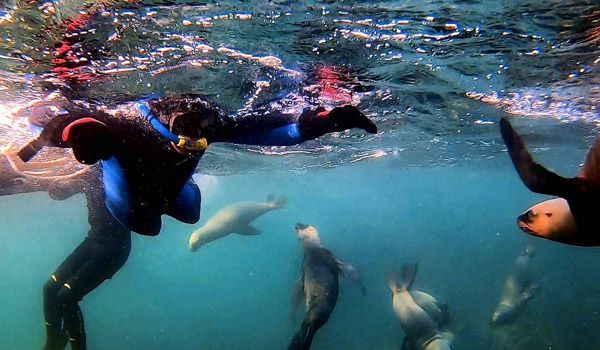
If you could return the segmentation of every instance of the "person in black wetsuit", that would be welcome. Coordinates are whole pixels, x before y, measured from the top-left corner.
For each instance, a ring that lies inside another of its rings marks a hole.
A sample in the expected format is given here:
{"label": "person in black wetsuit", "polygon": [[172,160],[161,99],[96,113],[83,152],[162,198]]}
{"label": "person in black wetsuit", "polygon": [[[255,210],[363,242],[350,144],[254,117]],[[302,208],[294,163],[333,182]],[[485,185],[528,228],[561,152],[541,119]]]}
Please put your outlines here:
{"label": "person in black wetsuit", "polygon": [[161,228],[161,215],[166,214],[186,223],[196,223],[200,216],[200,192],[192,176],[203,153],[210,144],[217,142],[229,142],[254,145],[291,145],[316,138],[327,133],[355,128],[361,128],[370,133],[377,133],[376,125],[355,107],[348,105],[327,110],[319,105],[296,106],[298,99],[285,97],[230,115],[201,96],[187,95],[165,97],[124,103],[109,107],[93,105],[76,101],[53,102],[55,107],[31,122],[44,128],[41,135],[18,153],[25,162],[44,146],[71,147],[75,158],[83,164],[98,164],[98,169],[90,174],[85,190],[92,228],[88,237],[63,263],[44,287],[44,307],[48,334],[46,350],[64,349],[68,335],[72,349],[86,349],[83,319],[78,303],[82,297],[116,272],[126,261],[130,247],[130,230],[145,235],[158,235]]}
{"label": "person in black wetsuit", "polygon": [[44,350],[64,349],[69,340],[73,349],[86,349],[86,339],[83,316],[78,304],[82,298],[101,284],[104,280],[109,279],[123,266],[129,255],[131,247],[131,235],[129,230],[118,222],[108,211],[104,203],[104,187],[100,179],[98,166],[94,166],[84,179],[78,179],[86,199],[90,228],[86,238],[62,263],[54,272],[43,288],[43,302],[47,339]]}

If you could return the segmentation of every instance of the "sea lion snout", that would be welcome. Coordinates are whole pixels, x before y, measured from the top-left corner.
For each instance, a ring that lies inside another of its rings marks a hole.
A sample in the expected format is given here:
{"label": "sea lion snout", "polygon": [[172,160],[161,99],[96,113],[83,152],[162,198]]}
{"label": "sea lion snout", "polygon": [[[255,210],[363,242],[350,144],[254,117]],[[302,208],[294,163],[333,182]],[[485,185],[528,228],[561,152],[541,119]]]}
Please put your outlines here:
{"label": "sea lion snout", "polygon": [[297,238],[304,244],[315,244],[320,245],[320,238],[318,232],[315,227],[305,224],[297,223],[295,227],[296,233]]}
{"label": "sea lion snout", "polygon": [[517,219],[518,222],[529,223],[532,221],[532,218],[534,215],[532,211],[533,210],[527,210],[527,211],[520,215]]}

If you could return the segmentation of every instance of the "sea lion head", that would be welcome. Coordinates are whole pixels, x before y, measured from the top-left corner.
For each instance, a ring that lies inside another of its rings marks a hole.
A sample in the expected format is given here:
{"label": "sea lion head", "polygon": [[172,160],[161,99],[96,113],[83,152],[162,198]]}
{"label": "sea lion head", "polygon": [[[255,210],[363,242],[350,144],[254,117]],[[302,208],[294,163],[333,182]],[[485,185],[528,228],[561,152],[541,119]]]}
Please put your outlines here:
{"label": "sea lion head", "polygon": [[556,198],[536,204],[518,217],[517,224],[521,230],[531,235],[551,240],[562,242],[571,241],[577,233],[577,225],[570,210],[568,202],[562,198]]}
{"label": "sea lion head", "polygon": [[515,308],[515,306],[504,303],[500,303],[497,308],[494,312],[491,319],[492,323],[497,324],[509,321],[514,314]]}
{"label": "sea lion head", "polygon": [[302,244],[313,244],[320,245],[320,238],[317,231],[315,227],[305,224],[297,223],[295,227],[296,231],[296,235]]}

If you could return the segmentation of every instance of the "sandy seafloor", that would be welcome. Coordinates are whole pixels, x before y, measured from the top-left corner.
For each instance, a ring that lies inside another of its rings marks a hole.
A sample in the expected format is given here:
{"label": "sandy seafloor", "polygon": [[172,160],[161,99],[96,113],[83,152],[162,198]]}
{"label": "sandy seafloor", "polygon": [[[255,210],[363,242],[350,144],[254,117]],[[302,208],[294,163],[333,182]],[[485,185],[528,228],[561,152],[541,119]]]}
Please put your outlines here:
{"label": "sandy seafloor", "polygon": [[[515,217],[540,197],[524,188],[505,153],[494,158],[455,166],[403,168],[401,157],[366,161],[328,169],[293,172],[278,168],[275,157],[273,171],[214,177],[204,176],[197,179],[203,191],[202,223],[223,206],[239,200],[264,200],[271,193],[288,196],[287,208],[269,213],[254,223],[265,233],[254,237],[232,235],[192,253],[187,250],[187,239],[195,227],[166,219],[159,237],[134,236],[132,253],[125,267],[81,302],[85,318],[89,349],[285,349],[302,318],[289,319],[289,295],[300,268],[301,251],[294,235],[294,224],[301,221],[318,227],[324,245],[360,270],[367,288],[366,297],[349,281],[342,281],[338,303],[328,323],[316,335],[312,349],[399,349],[404,335],[392,310],[391,296],[385,282],[386,275],[403,263],[417,261],[420,269],[414,286],[448,303],[453,318],[448,327],[455,335],[454,349],[600,349],[600,274],[597,249],[569,247],[535,239],[538,249],[532,265],[541,290],[510,325],[492,328],[489,320],[499,298],[505,277],[528,238],[515,226]],[[43,345],[42,285],[62,260],[81,242],[87,231],[85,204],[82,195],[60,202],[51,201],[43,192],[0,198],[0,350],[42,349]],[[539,158],[560,172],[574,174],[585,150],[539,153]]]}

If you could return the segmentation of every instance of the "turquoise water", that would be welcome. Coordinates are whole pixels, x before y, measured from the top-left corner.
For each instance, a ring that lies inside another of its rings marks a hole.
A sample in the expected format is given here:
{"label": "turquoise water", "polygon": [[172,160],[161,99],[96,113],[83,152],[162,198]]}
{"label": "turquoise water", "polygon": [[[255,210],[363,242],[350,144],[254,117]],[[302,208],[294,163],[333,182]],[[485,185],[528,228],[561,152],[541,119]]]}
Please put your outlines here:
{"label": "turquoise water", "polygon": [[[452,319],[445,328],[455,334],[453,349],[565,349],[600,349],[600,275],[597,249],[571,247],[526,236],[515,224],[516,217],[532,204],[547,197],[529,192],[517,177],[499,134],[497,120],[508,116],[539,161],[564,176],[574,176],[598,130],[598,40],[582,39],[595,22],[583,16],[600,9],[594,1],[313,1],[302,2],[257,0],[196,3],[188,1],[146,1],[138,6],[114,5],[94,20],[84,43],[103,52],[91,58],[99,77],[69,92],[78,98],[104,104],[136,98],[151,93],[201,93],[233,112],[249,101],[260,102],[288,90],[315,83],[314,67],[333,66],[348,77],[342,83],[351,93],[355,104],[377,123],[380,133],[370,136],[358,131],[339,133],[291,147],[210,146],[195,176],[203,192],[202,217],[198,225],[184,225],[166,217],[159,237],[133,236],[132,253],[123,269],[82,300],[89,349],[285,349],[302,321],[300,314],[290,320],[290,292],[299,273],[302,251],[293,231],[297,221],[316,226],[325,247],[360,271],[368,292],[364,296],[352,282],[342,278],[339,301],[328,323],[316,335],[312,349],[400,349],[404,335],[394,311],[385,278],[404,263],[419,262],[415,287],[448,304]],[[45,340],[42,307],[42,286],[62,260],[84,239],[88,229],[84,198],[81,194],[64,201],[51,201],[45,192],[0,196],[0,349],[41,349]],[[60,84],[51,72],[54,46],[61,42],[60,23],[76,14],[84,0],[55,1],[58,13],[42,14],[40,9],[23,1],[5,1],[0,8],[0,147],[1,153],[28,142],[32,135],[23,120],[14,117],[15,109],[45,95],[48,84]],[[188,236],[222,207],[243,200],[264,201],[271,194],[287,196],[288,206],[258,218],[255,224],[264,234],[252,237],[231,235],[189,253]],[[490,320],[515,259],[529,242],[538,248],[531,265],[539,291],[508,325],[492,326]],[[259,62],[268,55],[282,60],[276,68]],[[231,56],[220,47],[250,56]],[[259,82],[268,82],[268,88],[258,91]]]}
{"label": "turquoise water", "polygon": [[[301,261],[301,250],[292,229],[298,220],[318,227],[323,243],[341,259],[358,267],[368,291],[365,297],[350,281],[342,281],[339,301],[329,322],[316,334],[313,349],[399,349],[403,335],[391,306],[391,297],[385,281],[386,275],[402,263],[417,261],[420,269],[414,288],[428,292],[449,305],[452,319],[448,328],[455,333],[455,349],[597,349],[600,343],[596,330],[600,322],[598,292],[597,252],[593,249],[576,248],[535,240],[538,251],[532,267],[540,290],[513,323],[503,327],[492,327],[489,321],[500,295],[506,275],[528,239],[514,224],[515,216],[528,204],[542,197],[528,193],[512,169],[507,156],[470,165],[403,169],[400,159],[379,160],[296,174],[280,171],[198,178],[204,193],[202,222],[226,204],[241,200],[262,200],[272,193],[288,196],[288,207],[266,214],[255,222],[264,233],[254,237],[233,235],[207,245],[192,253],[187,250],[187,240],[196,225],[183,225],[167,219],[160,237],[151,238],[134,236],[132,255],[124,268],[82,301],[90,349],[284,349],[302,320],[289,321],[289,295]],[[1,349],[26,349],[41,348],[44,338],[40,288],[50,273],[86,234],[85,213],[81,196],[57,203],[49,200],[43,193],[4,197],[0,202],[3,223],[0,241],[4,253],[0,256],[0,298],[5,309],[0,319],[4,332]],[[578,164],[555,164],[565,170]],[[571,150],[571,154],[583,155],[583,150]]]}

